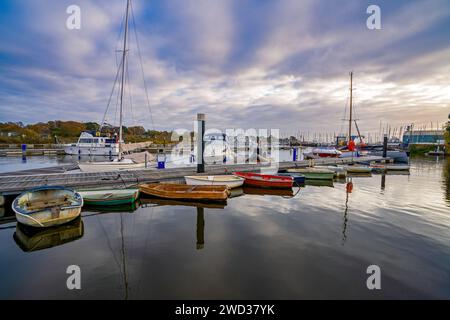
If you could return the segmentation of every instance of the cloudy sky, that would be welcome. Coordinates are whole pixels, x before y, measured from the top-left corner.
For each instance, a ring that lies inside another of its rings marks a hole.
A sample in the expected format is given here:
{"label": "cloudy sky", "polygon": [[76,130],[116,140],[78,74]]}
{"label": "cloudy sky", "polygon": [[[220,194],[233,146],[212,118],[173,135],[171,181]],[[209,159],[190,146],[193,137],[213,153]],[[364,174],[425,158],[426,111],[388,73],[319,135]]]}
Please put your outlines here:
{"label": "cloudy sky", "polygon": [[[293,131],[340,131],[343,127],[342,119],[348,102],[349,71],[354,70],[354,92],[357,117],[363,132],[378,130],[380,121],[398,126],[413,122],[427,124],[446,121],[450,108],[450,0],[409,1],[319,0],[133,0],[133,8],[154,124],[157,129],[191,128],[197,112],[206,112],[209,126],[220,128],[277,128]],[[0,121],[21,121],[26,123],[59,119],[64,120],[102,121],[115,76],[120,45],[120,32],[126,5],[126,0],[1,0],[0,5]],[[153,127],[144,89],[134,33],[131,28],[129,63],[129,82],[125,107],[126,125],[144,125],[148,130]],[[382,30],[368,30],[366,9],[371,3],[381,7]],[[81,8],[81,30],[70,30],[66,28],[67,7],[74,4]],[[111,124],[118,120],[115,98],[106,116]]]}

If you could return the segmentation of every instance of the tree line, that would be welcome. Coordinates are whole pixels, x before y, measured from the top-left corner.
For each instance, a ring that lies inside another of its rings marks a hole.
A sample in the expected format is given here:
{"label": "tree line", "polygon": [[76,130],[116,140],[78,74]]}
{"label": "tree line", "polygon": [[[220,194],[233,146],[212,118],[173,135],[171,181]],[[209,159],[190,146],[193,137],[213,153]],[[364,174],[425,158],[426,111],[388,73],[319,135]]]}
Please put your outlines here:
{"label": "tree line", "polygon": [[[21,122],[0,122],[0,143],[11,144],[17,143],[40,144],[65,143],[73,143],[77,141],[82,131],[93,131],[97,132],[100,128],[99,124],[94,122],[60,121],[58,120],[25,125]],[[157,144],[165,144],[170,143],[172,133],[168,131],[147,130],[142,126],[133,126],[127,127],[123,127],[124,138],[126,142],[135,142],[152,141]],[[114,132],[118,134],[119,128],[114,126],[106,125],[101,130],[102,135],[108,135],[113,136]]]}

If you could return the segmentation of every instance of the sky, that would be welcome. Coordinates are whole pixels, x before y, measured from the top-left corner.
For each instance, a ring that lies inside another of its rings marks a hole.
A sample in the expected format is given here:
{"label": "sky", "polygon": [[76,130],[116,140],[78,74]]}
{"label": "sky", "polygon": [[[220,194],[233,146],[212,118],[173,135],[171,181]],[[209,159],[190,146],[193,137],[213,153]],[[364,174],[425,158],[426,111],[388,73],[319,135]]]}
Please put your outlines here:
{"label": "sky", "polygon": [[[142,125],[148,129],[191,129],[197,113],[206,113],[208,128],[275,128],[291,132],[344,132],[347,125],[341,120],[348,117],[349,72],[354,71],[354,97],[355,115],[362,132],[378,131],[381,122],[395,127],[411,123],[433,125],[446,122],[450,110],[450,0],[411,1],[407,0],[384,1],[346,0],[132,0],[133,13],[143,66],[150,106],[147,102],[134,28],[130,29],[128,84],[125,88],[124,117],[125,125]],[[58,120],[101,121],[105,112],[117,70],[126,0],[1,0],[0,5],[0,122],[8,121],[30,123]],[[71,30],[66,27],[67,9],[72,4],[81,8],[81,30]],[[381,12],[381,30],[367,29],[368,5],[379,5]],[[117,96],[114,90],[112,102],[106,113],[106,121],[114,124],[118,123]]]}

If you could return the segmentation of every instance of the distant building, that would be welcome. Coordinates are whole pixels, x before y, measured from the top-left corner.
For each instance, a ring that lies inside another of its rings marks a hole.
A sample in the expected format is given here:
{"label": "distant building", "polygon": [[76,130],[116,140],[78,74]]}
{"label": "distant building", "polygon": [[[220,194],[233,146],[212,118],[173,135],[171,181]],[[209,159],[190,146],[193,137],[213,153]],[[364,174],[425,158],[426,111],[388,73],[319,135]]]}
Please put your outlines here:
{"label": "distant building", "polygon": [[435,144],[444,145],[444,130],[408,130],[404,132],[403,139],[403,143],[407,145],[410,144]]}
{"label": "distant building", "polygon": [[16,137],[19,136],[19,133],[15,132],[0,132],[0,136],[12,137]]}

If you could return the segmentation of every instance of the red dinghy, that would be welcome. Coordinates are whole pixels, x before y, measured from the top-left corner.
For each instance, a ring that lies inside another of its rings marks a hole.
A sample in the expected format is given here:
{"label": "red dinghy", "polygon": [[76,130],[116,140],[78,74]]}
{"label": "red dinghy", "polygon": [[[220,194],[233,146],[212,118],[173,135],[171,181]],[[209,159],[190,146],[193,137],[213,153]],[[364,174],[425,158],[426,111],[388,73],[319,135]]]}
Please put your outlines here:
{"label": "red dinghy", "polygon": [[235,172],[234,175],[241,177],[245,179],[244,185],[251,186],[261,187],[280,188],[292,188],[293,184],[293,178],[284,176],[269,175],[253,173],[239,172]]}

